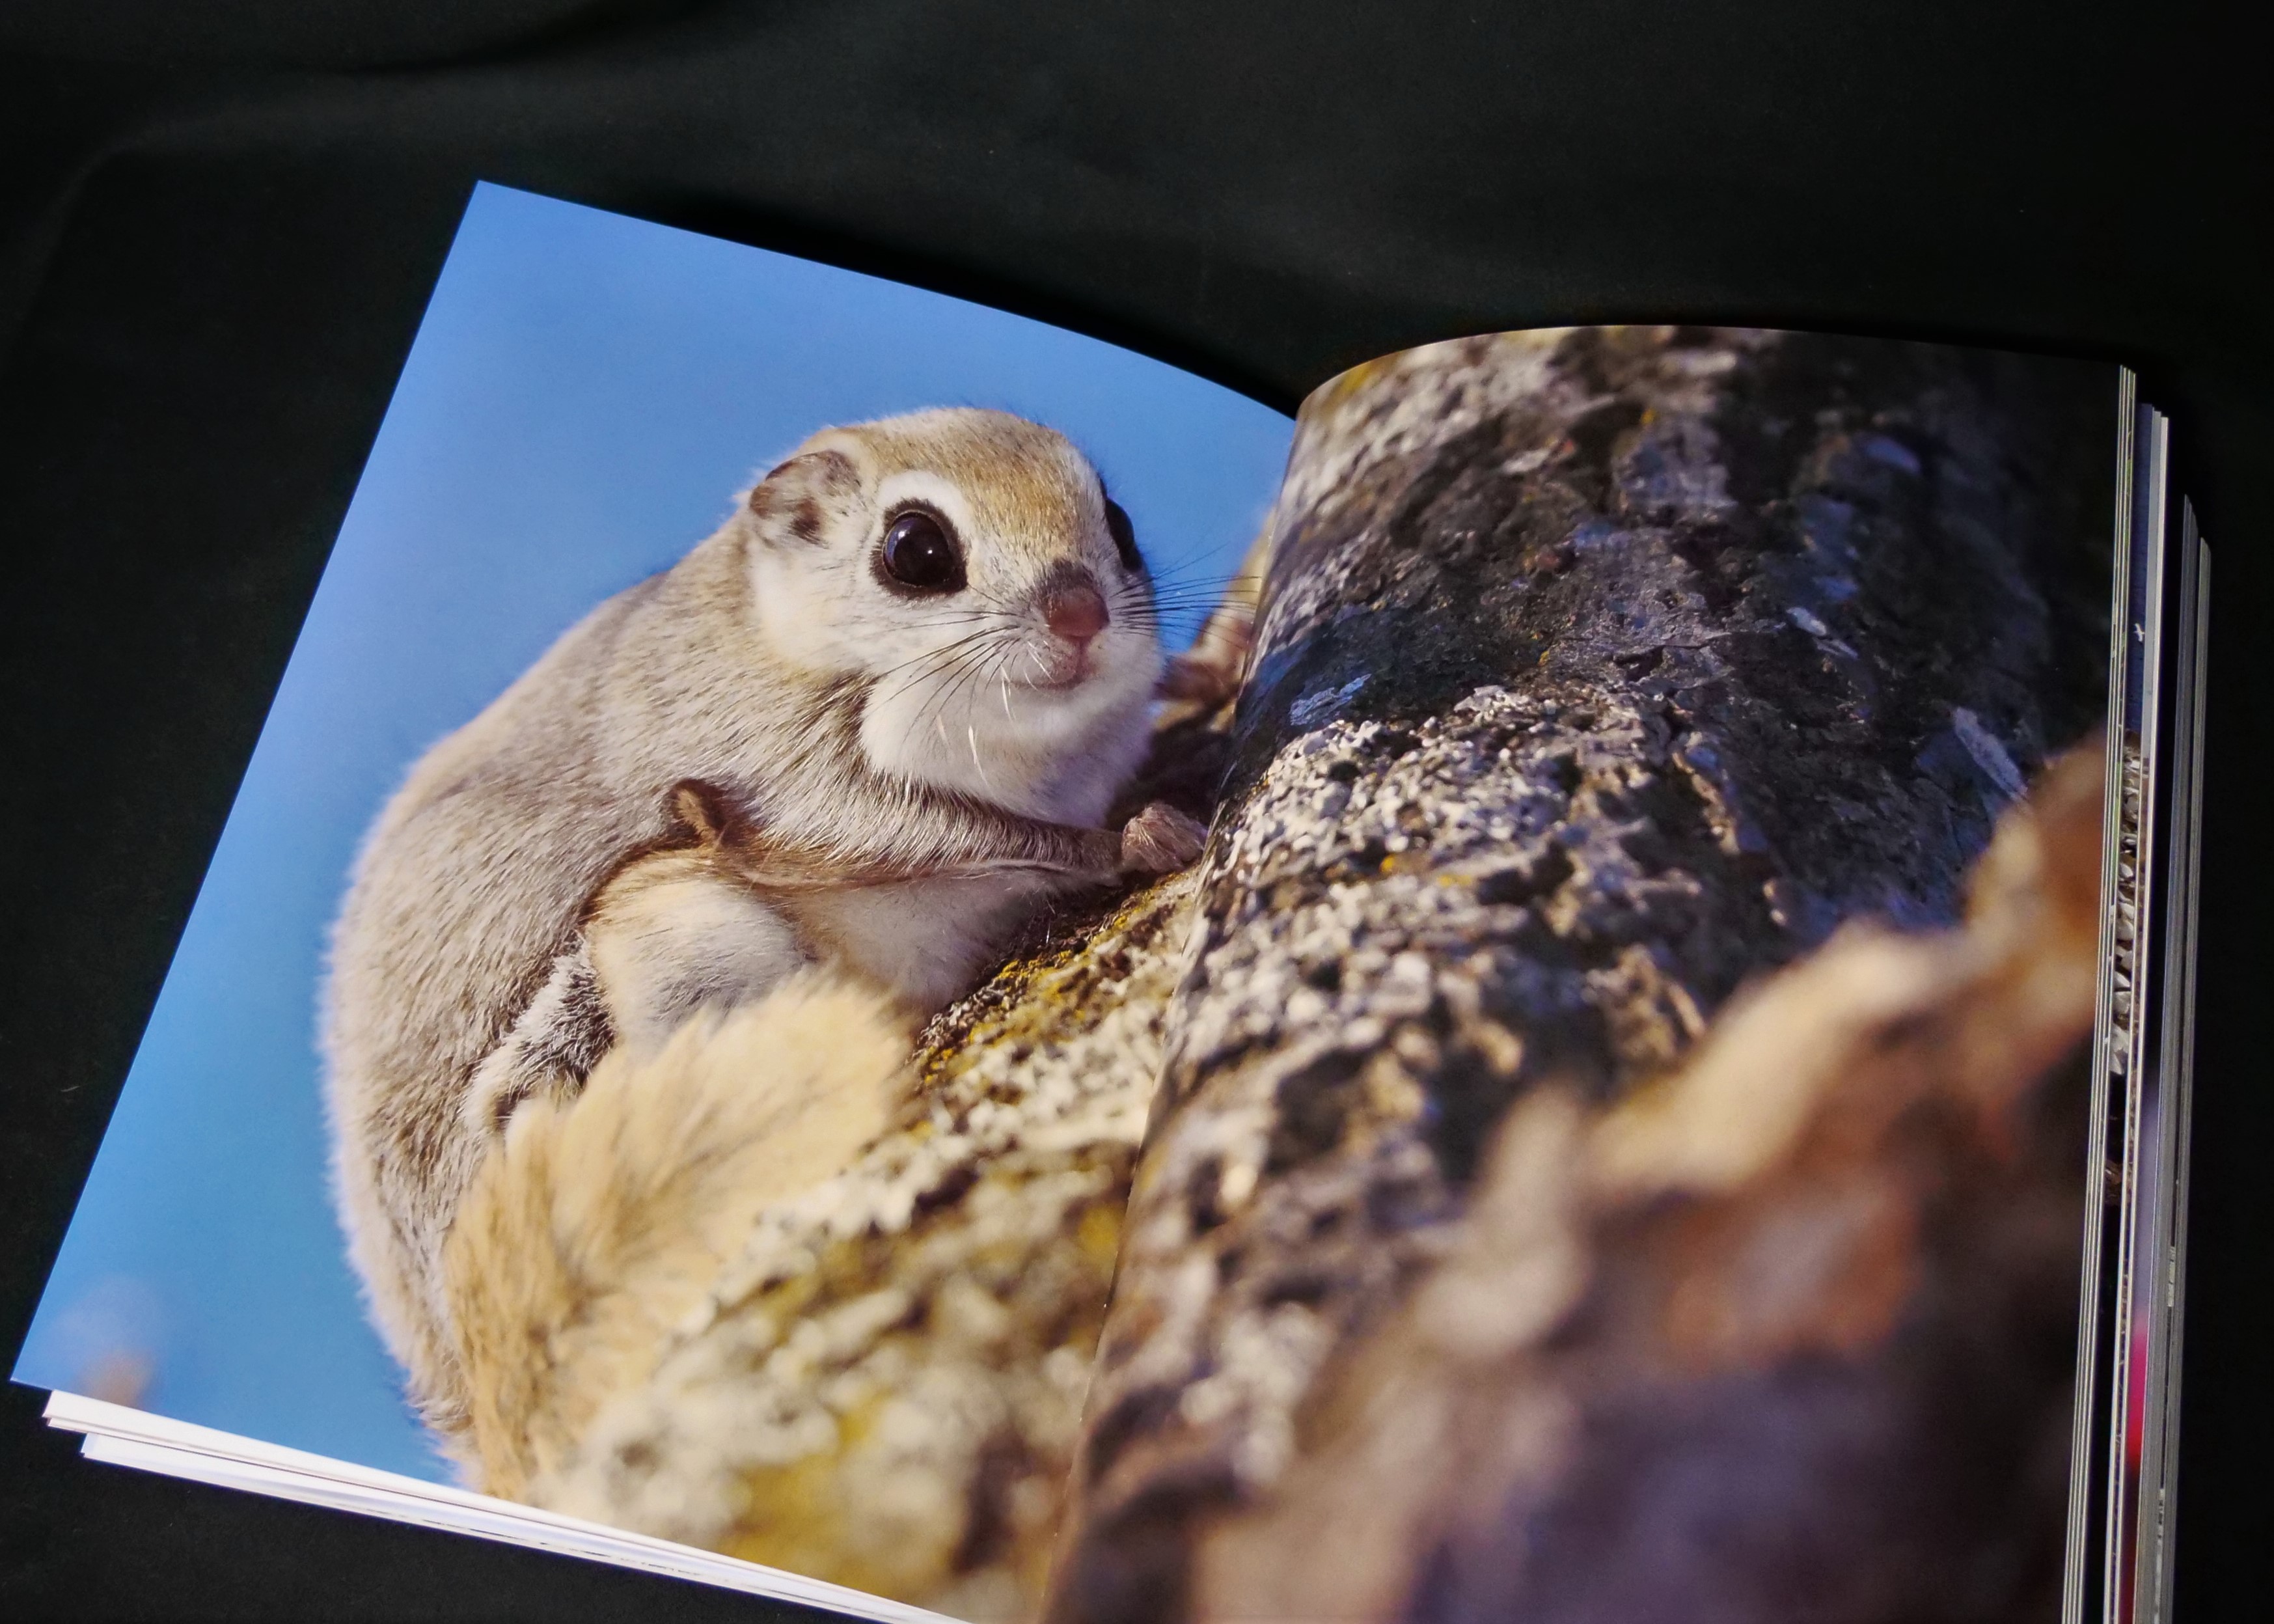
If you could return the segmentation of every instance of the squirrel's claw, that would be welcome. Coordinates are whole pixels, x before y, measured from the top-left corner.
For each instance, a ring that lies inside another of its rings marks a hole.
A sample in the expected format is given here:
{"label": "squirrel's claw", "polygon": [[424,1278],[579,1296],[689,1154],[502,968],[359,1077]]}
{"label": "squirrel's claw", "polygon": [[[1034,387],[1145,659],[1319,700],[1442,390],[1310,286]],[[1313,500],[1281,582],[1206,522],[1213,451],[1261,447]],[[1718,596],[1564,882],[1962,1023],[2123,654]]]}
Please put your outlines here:
{"label": "squirrel's claw", "polygon": [[1166,803],[1156,801],[1149,804],[1125,825],[1122,831],[1121,867],[1126,873],[1160,875],[1183,869],[1197,859],[1206,841],[1206,827]]}

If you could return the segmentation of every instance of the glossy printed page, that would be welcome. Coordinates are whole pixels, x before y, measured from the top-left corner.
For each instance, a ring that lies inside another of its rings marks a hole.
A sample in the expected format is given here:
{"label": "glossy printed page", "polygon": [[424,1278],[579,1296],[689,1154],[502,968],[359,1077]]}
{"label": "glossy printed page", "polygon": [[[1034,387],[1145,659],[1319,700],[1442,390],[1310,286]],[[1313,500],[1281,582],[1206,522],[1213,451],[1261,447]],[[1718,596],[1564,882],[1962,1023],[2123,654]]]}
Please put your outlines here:
{"label": "glossy printed page", "polygon": [[1324,384],[1305,405],[1273,529],[1250,677],[1230,733],[1231,769],[1201,872],[1191,964],[1168,1010],[1168,1067],[1136,1180],[1050,1615],[1060,1624],[1310,1617],[1454,1620],[2055,1618],[2061,1605],[2076,1371],[2100,921],[2119,381],[2113,368],[1921,344],[1737,329],[1585,329],[1465,339],[1392,356]]}
{"label": "glossy printed page", "polygon": [[[1165,662],[1223,595],[1270,505],[1292,425],[1282,415],[1163,364],[1001,311],[488,185],[473,197],[264,729],[15,1375],[228,1433],[434,1480],[975,1615],[1030,1608],[1071,1449],[1174,966],[1156,902],[1130,915],[1111,972],[1060,963],[1068,912],[1094,920],[1192,857],[1205,794],[1141,772],[1161,684],[1211,692],[1221,661]],[[1015,989],[1110,973],[1134,1013],[1018,1014]],[[918,1031],[1018,951],[990,992],[923,1036]]]}

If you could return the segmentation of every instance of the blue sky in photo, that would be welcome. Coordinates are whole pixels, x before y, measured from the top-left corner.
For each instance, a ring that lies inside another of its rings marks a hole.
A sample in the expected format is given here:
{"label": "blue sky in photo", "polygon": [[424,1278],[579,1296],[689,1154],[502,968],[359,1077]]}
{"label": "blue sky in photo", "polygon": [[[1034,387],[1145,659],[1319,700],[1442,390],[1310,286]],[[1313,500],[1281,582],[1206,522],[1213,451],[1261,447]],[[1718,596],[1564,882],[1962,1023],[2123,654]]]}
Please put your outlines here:
{"label": "blue sky in photo", "polygon": [[359,836],[422,750],[474,715],[564,631],[606,596],[671,563],[726,517],[734,494],[817,427],[945,404],[1005,407],[1059,427],[1089,453],[1131,516],[1156,572],[1181,580],[1228,577],[1267,511],[1285,461],[1292,420],[1242,397],[1130,351],[997,311],[862,276],[487,185],[471,202],[274,703],[13,1375],[19,1382],[78,1391],[123,1359],[147,1365],[145,1407],[182,1419],[399,1472],[448,1477],[400,1401],[394,1368],[362,1315],[329,1205],[314,1028],[322,944]]}

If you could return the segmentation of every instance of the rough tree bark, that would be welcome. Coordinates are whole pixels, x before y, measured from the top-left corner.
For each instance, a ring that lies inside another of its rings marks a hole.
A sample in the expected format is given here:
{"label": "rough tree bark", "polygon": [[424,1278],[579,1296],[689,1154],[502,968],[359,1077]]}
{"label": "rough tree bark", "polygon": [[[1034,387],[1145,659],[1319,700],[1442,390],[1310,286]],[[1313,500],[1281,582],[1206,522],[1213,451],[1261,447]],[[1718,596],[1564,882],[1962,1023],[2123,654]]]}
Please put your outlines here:
{"label": "rough tree bark", "polygon": [[[2045,762],[2097,728],[2105,668],[2109,402],[2095,370],[1875,341],[1641,328],[1461,340],[1347,374],[1307,404],[1274,526],[1254,669],[1235,712],[1166,732],[1153,789],[1221,796],[1201,867],[1050,930],[928,1034],[909,1112],[853,1167],[780,1213],[532,1499],[978,1618],[1030,1613],[1047,1568],[1062,1624],[1319,1611],[1389,1619],[1664,1617],[1668,1597],[1834,1618],[2007,1615],[2043,1601],[2046,1515],[2058,1519],[2082,1182],[2073,1050],[2091,1002],[2077,1003],[2078,818],[2014,825],[1989,903],[1962,932],[1968,871]],[[1794,1298],[1773,1330],[1743,1330],[1761,1258]],[[1928,1578],[1826,1575],[1860,1538]],[[1803,1514],[1865,1482],[1886,1487],[1845,1522]],[[1935,936],[1828,938],[1858,918]],[[1826,1190],[1886,1197],[1843,1220]],[[1830,1235],[1818,1256],[1751,1242]],[[1740,986],[1803,960],[1757,998]]]}
{"label": "rough tree bark", "polygon": [[[1204,869],[1194,964],[1171,1012],[1168,1067],[1136,1187],[1083,1439],[1080,1486],[1055,1611],[1065,1620],[1163,1620],[1190,1611],[1194,1545],[1213,1522],[1267,1500],[1303,1453],[1306,1401],[1461,1243],[1479,1163],[1514,1103],[1544,1084],[1593,1109],[1673,1067],[1744,978],[1792,960],[1859,914],[1913,926],[1947,925],[1994,820],[2052,752],[2097,727],[2105,676],[2109,400],[2082,369],[1894,344],[1747,333],[1631,329],[1474,339],[1409,353],[1344,376],[1306,405],[1279,510],[1254,672],[1239,706],[1231,774]],[[2066,1354],[2027,1340],[2007,1354],[2037,1371],[2031,1426],[2066,1419]],[[1796,1469],[1764,1518],[1797,1510],[1821,1484]],[[1497,1613],[1489,1591],[1446,1608]]]}
{"label": "rough tree bark", "polygon": [[2083,1167],[2082,1054],[2097,972],[2100,761],[2092,748],[2072,753],[2000,825],[1962,931],[1901,933],[1859,923],[1729,1008],[1677,1073],[1602,1112],[1552,1083],[1528,1091],[1502,1124],[1446,1249],[1379,1330],[1357,1340],[1317,1386],[1295,1460],[1263,1495],[1199,1531],[1190,1612],[1211,1619],[1507,1620],[1547,1624],[1634,1620],[1886,1620],[2052,1619],[2059,1605]]}

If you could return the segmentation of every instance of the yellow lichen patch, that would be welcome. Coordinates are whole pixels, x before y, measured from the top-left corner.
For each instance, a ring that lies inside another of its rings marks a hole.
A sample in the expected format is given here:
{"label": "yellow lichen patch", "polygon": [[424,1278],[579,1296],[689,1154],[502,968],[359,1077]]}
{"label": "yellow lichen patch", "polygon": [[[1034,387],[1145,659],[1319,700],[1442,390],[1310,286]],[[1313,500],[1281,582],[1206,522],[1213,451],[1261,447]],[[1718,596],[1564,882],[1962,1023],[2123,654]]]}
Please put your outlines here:
{"label": "yellow lichen patch", "polygon": [[1109,1272],[1118,1250],[1122,1213],[1118,1207],[1100,1204],[1085,1214],[1078,1232],[1078,1243],[1083,1253]]}

